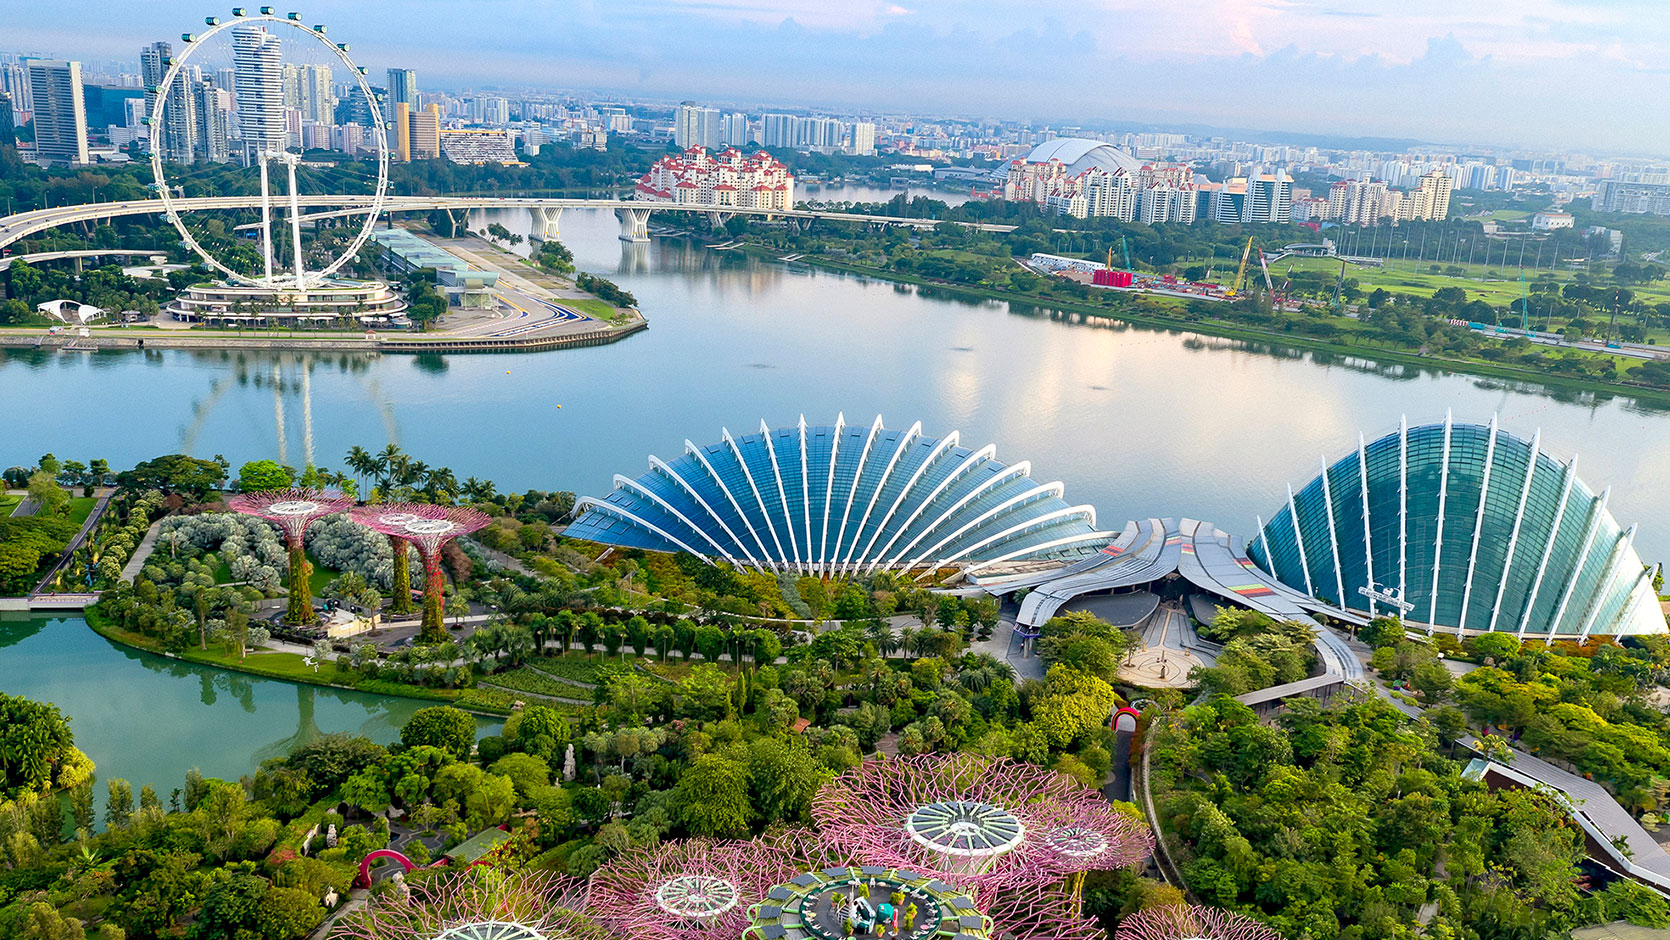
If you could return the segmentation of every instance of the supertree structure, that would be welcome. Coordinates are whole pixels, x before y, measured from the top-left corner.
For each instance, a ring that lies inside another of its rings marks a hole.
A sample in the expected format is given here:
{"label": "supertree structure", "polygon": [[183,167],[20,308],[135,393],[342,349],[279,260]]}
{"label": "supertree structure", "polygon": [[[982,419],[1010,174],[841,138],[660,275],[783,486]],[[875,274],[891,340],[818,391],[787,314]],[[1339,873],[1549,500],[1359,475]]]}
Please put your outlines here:
{"label": "supertree structure", "polygon": [[1000,890],[985,904],[967,891],[916,869],[873,865],[834,865],[810,870],[767,890],[763,899],[751,907],[742,940],[841,940],[854,937],[923,940],[945,936],[966,940],[1103,940],[1105,934],[1094,922],[1077,914],[1075,905],[1060,891]]}
{"label": "supertree structure", "polygon": [[[643,940],[735,940],[749,923],[749,909],[762,901],[771,887],[799,875],[804,868],[786,840],[722,841],[695,839],[633,849],[612,859],[590,877],[588,908],[601,924],[620,936]],[[816,845],[816,839],[808,834],[804,844]]]}
{"label": "supertree structure", "polygon": [[490,518],[484,513],[465,507],[394,503],[356,508],[353,513],[354,520],[387,536],[404,540],[417,549],[425,567],[423,606],[419,642],[442,643],[446,638],[442,617],[443,579],[440,560],[442,546],[454,538],[476,531],[488,524]]}
{"label": "supertree structure", "polygon": [[1149,843],[1141,827],[1108,813],[1104,796],[1062,774],[1029,764],[968,754],[950,754],[868,761],[832,779],[816,795],[811,811],[825,840],[846,854],[876,864],[922,871],[975,890],[991,886],[1039,888],[1072,872],[1129,864],[1146,854]]}
{"label": "supertree structure", "polygon": [[387,535],[393,555],[393,565],[391,583],[392,601],[390,611],[399,615],[409,615],[413,609],[410,586],[409,561],[408,553],[410,542],[401,536]]}
{"label": "supertree structure", "polygon": [[1282,940],[1279,933],[1251,917],[1214,907],[1182,905],[1168,905],[1138,911],[1125,918],[1116,931],[1116,940]]}
{"label": "supertree structure", "polygon": [[315,520],[347,510],[354,503],[350,497],[303,489],[294,489],[238,494],[228,502],[233,511],[266,519],[277,525],[283,533],[289,552],[288,608],[285,619],[287,624],[300,625],[311,623],[315,616],[312,606],[304,541],[306,530]]}
{"label": "supertree structure", "polygon": [[505,873],[482,866],[419,884],[404,886],[374,899],[363,909],[345,917],[334,927],[329,937],[359,940],[601,940],[606,936],[582,910],[584,887],[580,882],[537,872]]}

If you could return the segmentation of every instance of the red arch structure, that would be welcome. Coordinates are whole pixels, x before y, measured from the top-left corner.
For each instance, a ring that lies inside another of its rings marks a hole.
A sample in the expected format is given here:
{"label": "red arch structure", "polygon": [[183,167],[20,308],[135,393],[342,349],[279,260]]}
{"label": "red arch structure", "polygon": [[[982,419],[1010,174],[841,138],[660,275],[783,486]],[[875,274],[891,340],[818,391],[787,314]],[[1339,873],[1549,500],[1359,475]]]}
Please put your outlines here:
{"label": "red arch structure", "polygon": [[365,856],[360,865],[356,887],[367,888],[371,886],[370,870],[374,861],[383,858],[390,858],[401,864],[406,872],[411,872],[418,867],[406,856],[397,850],[384,848],[372,851]]}

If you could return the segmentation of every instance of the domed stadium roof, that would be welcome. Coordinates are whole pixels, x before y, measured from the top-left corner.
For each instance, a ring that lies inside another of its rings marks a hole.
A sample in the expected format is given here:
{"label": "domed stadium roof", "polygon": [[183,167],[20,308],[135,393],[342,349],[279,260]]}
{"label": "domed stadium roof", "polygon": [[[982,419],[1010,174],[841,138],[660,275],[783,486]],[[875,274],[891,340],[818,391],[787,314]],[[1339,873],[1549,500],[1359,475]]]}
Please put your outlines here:
{"label": "domed stadium roof", "polygon": [[1024,159],[1029,163],[1044,163],[1053,159],[1061,161],[1072,175],[1093,167],[1098,167],[1109,170],[1124,169],[1131,172],[1139,170],[1142,164],[1136,158],[1108,143],[1089,139],[1068,137],[1052,139],[1036,146]]}
{"label": "domed stadium roof", "polygon": [[604,499],[583,498],[566,536],[621,546],[671,552],[682,551],[763,571],[863,574],[883,570],[928,572],[953,566],[969,570],[1011,560],[1076,556],[1101,549],[1111,534],[1097,531],[1094,508],[1065,503],[1063,484],[1031,481],[1028,462],[1007,465],[997,460],[992,445],[974,451],[960,445],[956,431],[941,439],[923,435],[920,422],[904,430],[886,429],[878,416],[871,425],[808,426],[803,419],[795,426],[772,429],[762,422],[759,433],[734,437],[725,429],[719,442],[700,447],[686,440],[685,454],[669,462],[650,456],[650,471],[636,478],[615,476],[615,490]]}
{"label": "domed stadium roof", "polygon": [[1532,637],[1563,638],[1665,632],[1665,624],[1645,567],[1632,546],[1635,528],[1622,529],[1607,510],[1608,490],[1597,495],[1575,475],[1576,459],[1563,463],[1540,449],[1540,430],[1529,442],[1500,430],[1494,417],[1489,425],[1444,423],[1407,427],[1360,446],[1289,498],[1249,547],[1250,557],[1284,584],[1335,605],[1373,613],[1402,614],[1405,621],[1468,634],[1496,631]]}

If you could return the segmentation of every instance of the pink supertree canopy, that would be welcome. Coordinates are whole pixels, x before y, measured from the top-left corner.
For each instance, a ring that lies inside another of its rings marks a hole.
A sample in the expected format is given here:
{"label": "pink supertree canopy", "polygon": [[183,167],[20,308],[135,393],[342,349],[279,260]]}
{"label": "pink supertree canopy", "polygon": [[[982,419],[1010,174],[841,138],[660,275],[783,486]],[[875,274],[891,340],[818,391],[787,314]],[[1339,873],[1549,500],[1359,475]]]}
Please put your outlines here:
{"label": "pink supertree canopy", "polygon": [[314,490],[294,489],[238,494],[229,501],[230,509],[241,514],[257,516],[273,522],[281,529],[290,548],[300,547],[307,528],[318,519],[347,510],[354,504],[352,498],[338,494],[329,494]]}
{"label": "pink supertree canopy", "polygon": [[288,609],[285,616],[286,623],[297,626],[308,624],[314,620],[304,545],[304,536],[309,525],[316,520],[348,509],[354,503],[350,497],[305,489],[293,489],[240,494],[230,499],[230,507],[236,512],[266,519],[278,525],[284,535],[289,552]]}
{"label": "pink supertree canopy", "polygon": [[357,522],[392,538],[403,540],[417,548],[425,566],[424,601],[420,639],[425,642],[439,642],[447,638],[441,619],[442,584],[441,547],[449,541],[485,527],[492,520],[486,514],[470,508],[411,503],[390,503],[357,507],[353,511],[353,517]]}
{"label": "pink supertree canopy", "polygon": [[1279,933],[1251,917],[1214,907],[1181,905],[1169,905],[1137,911],[1125,918],[1116,931],[1116,940],[1282,940]]}
{"label": "pink supertree canopy", "polygon": [[633,849],[609,861],[590,877],[589,909],[599,921],[618,935],[639,940],[735,940],[749,923],[749,908],[761,902],[772,887],[800,875],[805,865],[783,840],[718,841],[698,839]]}
{"label": "pink supertree canopy", "polygon": [[606,936],[581,909],[585,886],[577,881],[538,872],[507,874],[483,866],[378,896],[363,909],[343,918],[331,931],[330,937],[363,940],[514,940],[582,940]]}
{"label": "pink supertree canopy", "polygon": [[1072,872],[1129,865],[1145,856],[1152,843],[1143,826],[1110,810],[1103,795],[1059,773],[1030,764],[963,753],[868,761],[828,782],[815,797],[812,811],[822,836],[835,847],[870,864],[915,868],[973,888],[1039,886]]}
{"label": "pink supertree canopy", "polygon": [[1076,901],[1062,891],[1028,890],[997,890],[989,892],[990,897],[977,900],[979,905],[992,922],[992,937],[996,940],[1106,940],[1106,931],[1094,920],[1082,914]]}

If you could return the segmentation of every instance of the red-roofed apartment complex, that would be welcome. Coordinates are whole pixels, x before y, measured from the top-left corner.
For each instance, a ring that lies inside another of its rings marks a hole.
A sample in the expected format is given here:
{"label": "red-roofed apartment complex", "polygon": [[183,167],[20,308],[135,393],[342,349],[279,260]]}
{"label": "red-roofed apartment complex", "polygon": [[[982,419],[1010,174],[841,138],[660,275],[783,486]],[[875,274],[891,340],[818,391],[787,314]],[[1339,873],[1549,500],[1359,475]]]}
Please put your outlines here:
{"label": "red-roofed apartment complex", "polygon": [[711,154],[703,147],[692,147],[682,153],[660,158],[637,183],[635,199],[642,201],[660,201],[709,206],[732,206],[740,208],[787,210],[794,208],[794,178],[783,164],[764,151],[746,155],[733,148]]}

